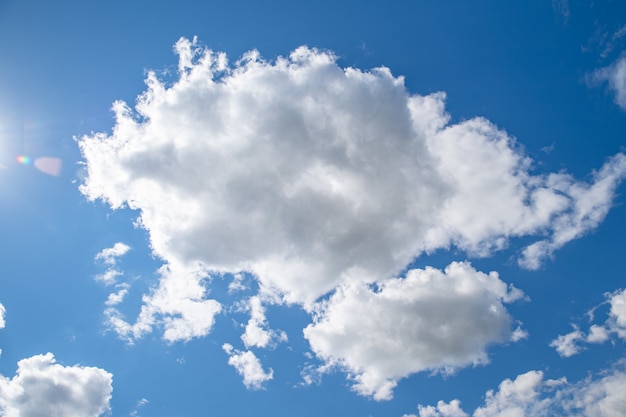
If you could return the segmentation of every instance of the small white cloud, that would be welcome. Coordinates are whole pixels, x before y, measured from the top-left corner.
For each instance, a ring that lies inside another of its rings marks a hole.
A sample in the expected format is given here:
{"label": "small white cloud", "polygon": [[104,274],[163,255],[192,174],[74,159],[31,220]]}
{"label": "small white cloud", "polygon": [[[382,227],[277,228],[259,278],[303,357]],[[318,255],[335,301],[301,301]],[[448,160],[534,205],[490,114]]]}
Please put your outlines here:
{"label": "small white cloud", "polygon": [[[432,406],[426,406],[418,405],[419,417],[469,417],[460,407],[460,400],[453,400],[448,403],[441,401],[437,403],[436,407]],[[410,417],[409,415],[404,417]]]}
{"label": "small white cloud", "polygon": [[131,416],[129,417],[140,417],[139,410],[142,407],[149,403],[149,402],[147,399],[143,398],[136,403],[135,408],[129,415]]}
{"label": "small white cloud", "polygon": [[112,247],[104,249],[94,256],[96,261],[100,261],[107,265],[108,267],[104,273],[96,275],[95,279],[103,283],[107,286],[116,284],[118,277],[123,275],[122,272],[115,268],[118,258],[126,254],[131,248],[127,245],[121,242],[118,242]]}
{"label": "small white cloud", "polygon": [[230,284],[229,282],[228,291],[230,293],[232,293],[240,291],[247,289],[247,287],[245,283],[244,282],[244,275],[241,273],[235,273],[237,274],[233,274],[233,279]]}
{"label": "small white cloud", "polygon": [[527,331],[518,326],[513,332],[511,336],[511,341],[513,342],[517,342],[521,340],[527,339],[529,336]]}
{"label": "small white cloud", "polygon": [[592,75],[590,79],[591,83],[607,83],[610,90],[615,96],[615,102],[624,110],[626,110],[626,53],[623,53],[613,64],[607,67],[596,70]]}
{"label": "small white cloud", "polygon": [[151,294],[143,297],[144,303],[134,324],[127,322],[119,311],[112,307],[105,311],[109,327],[113,330],[123,339],[130,343],[151,332],[156,324],[163,326],[163,339],[169,342],[185,341],[208,334],[214,325],[216,315],[222,311],[222,305],[214,300],[205,298],[207,290],[202,283],[206,274],[202,268],[190,269],[183,267],[167,265],[162,267],[159,271],[161,278],[158,285]]}
{"label": "small white cloud", "polygon": [[52,354],[48,353],[44,355],[38,355],[19,361],[16,375],[11,379],[0,375],[0,414],[6,417],[39,417],[43,416],[56,417],[76,416],[93,417],[100,416],[110,410],[109,403],[112,391],[112,375],[101,368],[78,366],[64,366],[57,364]]}
{"label": "small white cloud", "polygon": [[105,306],[112,307],[121,303],[125,297],[128,293],[128,287],[129,286],[125,285],[118,291],[110,294],[105,302]]}
{"label": "small white cloud", "polygon": [[265,309],[262,304],[262,299],[258,296],[252,296],[247,303],[247,309],[250,313],[250,318],[245,328],[245,333],[240,337],[247,348],[256,347],[265,348],[279,342],[283,342],[287,341],[287,337],[284,332],[267,329],[267,320],[265,314]]}
{"label": "small white cloud", "polygon": [[127,245],[121,242],[116,242],[113,247],[106,248],[99,252],[95,257],[96,260],[99,260],[109,265],[115,265],[118,258],[126,254],[131,248]]}
{"label": "small white cloud", "polygon": [[579,353],[581,351],[581,347],[576,343],[579,341],[585,340],[585,335],[574,325],[574,330],[569,333],[564,335],[560,335],[554,340],[550,343],[550,347],[554,347],[561,357],[569,357]]}
{"label": "small white cloud", "polygon": [[547,177],[546,184],[549,188],[544,191],[545,195],[538,198],[546,198],[552,202],[547,202],[545,206],[566,203],[567,209],[552,211],[550,215],[552,216],[551,235],[549,239],[539,241],[528,246],[522,253],[519,263],[522,267],[533,270],[539,268],[544,259],[552,257],[554,252],[562,247],[567,243],[582,236],[599,225],[609,212],[616,189],[626,174],[626,155],[618,154],[608,160],[600,170],[593,173],[594,181],[590,184],[575,181],[571,176],[564,174],[552,174]]}
{"label": "small white cloud", "polygon": [[[622,339],[626,339],[626,289],[621,289],[611,293],[605,293],[606,300],[603,304],[609,304],[610,308],[608,315],[604,323],[600,325],[596,324],[591,325],[587,334],[581,331],[577,326],[573,325],[574,331],[565,335],[561,335],[550,344],[551,347],[555,347],[560,355],[564,357],[568,357],[580,352],[582,348],[579,344],[583,342],[596,344],[608,341],[613,334]],[[600,306],[596,306],[587,313],[592,321],[595,317],[595,310]]]}
{"label": "small white cloud", "polygon": [[539,371],[530,371],[520,375],[514,380],[507,379],[501,383],[497,392],[491,391],[487,392],[484,407],[479,407],[474,413],[474,417],[518,416],[522,417],[530,414],[530,405],[534,402],[538,395],[538,390],[541,385],[543,378],[543,373]]}
{"label": "small white cloud", "polygon": [[592,325],[589,330],[589,332],[585,339],[589,343],[603,343],[609,339],[610,335],[610,331],[606,327],[597,325]]}
{"label": "small white cloud", "polygon": [[6,314],[6,310],[4,306],[0,303],[0,329],[2,329],[6,326],[6,322],[5,318]]}
{"label": "small white cloud", "polygon": [[273,379],[273,371],[271,368],[266,372],[263,368],[260,361],[252,351],[241,351],[234,349],[232,345],[225,343],[222,347],[225,352],[229,355],[228,363],[236,369],[238,373],[242,376],[244,385],[249,389],[262,389],[264,383],[272,379]]}
{"label": "small white cloud", "polygon": [[443,271],[432,268],[410,270],[404,279],[394,279],[378,285],[378,291],[360,283],[342,287],[327,301],[319,305],[315,322],[304,329],[304,334],[316,355],[328,364],[344,368],[354,379],[353,389],[360,394],[370,396],[377,400],[390,399],[398,380],[414,373],[427,370],[449,372],[465,366],[483,364],[488,361],[486,349],[490,344],[522,338],[520,331],[511,331],[511,320],[503,304],[523,298],[521,291],[502,282],[496,273],[485,274],[474,269],[467,263],[452,263]]}
{"label": "small white cloud", "polygon": [[96,275],[95,279],[98,281],[102,282],[104,285],[108,286],[116,284],[117,280],[117,277],[121,276],[124,274],[122,272],[113,268],[108,268],[104,273]]}

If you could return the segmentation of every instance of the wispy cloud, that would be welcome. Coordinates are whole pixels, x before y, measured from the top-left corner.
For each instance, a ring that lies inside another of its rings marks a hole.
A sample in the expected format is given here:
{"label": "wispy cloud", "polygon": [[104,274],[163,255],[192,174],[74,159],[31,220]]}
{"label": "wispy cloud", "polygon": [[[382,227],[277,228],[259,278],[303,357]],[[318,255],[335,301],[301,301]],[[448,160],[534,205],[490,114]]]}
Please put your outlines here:
{"label": "wispy cloud", "polygon": [[624,110],[626,110],[626,53],[623,53],[612,65],[594,71],[588,79],[591,84],[608,84],[608,88],[614,95],[615,103]]}
{"label": "wispy cloud", "polygon": [[0,329],[3,329],[6,325],[5,314],[6,316],[6,310],[4,306],[0,303]]}
{"label": "wispy cloud", "polygon": [[[609,340],[613,336],[626,340],[626,289],[621,289],[611,293],[605,294],[606,300],[604,304],[608,304],[610,308],[608,312],[608,316],[603,324],[591,324],[586,334],[577,326],[573,324],[574,330],[564,335],[560,335],[550,343],[550,346],[555,348],[560,355],[564,357],[572,356],[581,352],[586,344],[590,343],[594,344],[603,343]],[[595,314],[590,314],[591,319],[595,318]]]}
{"label": "wispy cloud", "polygon": [[569,21],[570,15],[570,9],[569,0],[552,0],[552,6],[555,13],[559,16],[563,23],[563,24],[567,25]]}
{"label": "wispy cloud", "polygon": [[108,266],[104,273],[96,275],[96,280],[101,282],[108,286],[109,285],[113,285],[117,283],[117,278],[124,274],[116,268],[118,259],[127,253],[131,248],[127,245],[121,242],[118,242],[112,247],[104,249],[95,255],[95,260],[102,262]]}

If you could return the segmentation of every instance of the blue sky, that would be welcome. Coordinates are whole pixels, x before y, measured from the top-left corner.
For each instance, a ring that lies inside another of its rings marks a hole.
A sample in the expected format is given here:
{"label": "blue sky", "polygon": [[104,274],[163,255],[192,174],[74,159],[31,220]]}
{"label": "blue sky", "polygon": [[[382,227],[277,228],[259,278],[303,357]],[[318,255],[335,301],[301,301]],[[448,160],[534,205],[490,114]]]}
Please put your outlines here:
{"label": "blue sky", "polygon": [[0,404],[0,414],[8,416],[299,416],[463,417],[571,415],[612,417],[626,414],[626,288],[623,262],[626,105],[626,8],[618,1],[441,2],[193,2],[0,0]]}

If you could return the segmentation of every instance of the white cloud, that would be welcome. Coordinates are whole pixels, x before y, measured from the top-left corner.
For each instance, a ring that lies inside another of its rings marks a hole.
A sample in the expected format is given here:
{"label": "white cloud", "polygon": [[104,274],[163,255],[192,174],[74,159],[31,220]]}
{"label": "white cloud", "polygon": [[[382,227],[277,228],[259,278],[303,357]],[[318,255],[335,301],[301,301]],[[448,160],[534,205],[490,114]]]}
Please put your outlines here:
{"label": "white cloud", "polygon": [[263,368],[259,360],[252,351],[241,351],[234,349],[232,345],[225,343],[222,347],[225,352],[229,355],[228,363],[236,369],[238,373],[242,376],[244,385],[249,389],[262,389],[264,383],[272,379],[273,379],[273,371],[271,368],[266,372]]}
{"label": "white cloud", "polygon": [[553,256],[553,252],[572,240],[580,237],[590,230],[594,229],[603,221],[611,207],[616,188],[624,177],[626,173],[626,155],[618,154],[609,159],[599,171],[593,173],[594,182],[590,184],[577,182],[571,176],[564,174],[552,174],[547,177],[546,185],[550,191],[544,191],[550,194],[550,199],[554,198],[553,204],[565,195],[569,200],[569,208],[554,215],[551,226],[551,235],[549,239],[536,242],[525,249],[519,262],[521,266],[531,269],[537,269],[544,258]]}
{"label": "white cloud", "polygon": [[375,290],[364,284],[354,284],[340,288],[330,299],[320,305],[315,322],[305,329],[304,333],[316,355],[327,363],[336,365],[347,370],[354,380],[353,389],[360,394],[371,396],[378,400],[390,399],[398,380],[416,372],[428,370],[451,372],[458,368],[488,362],[486,347],[491,344],[519,339],[520,335],[511,330],[511,319],[503,304],[522,298],[522,292],[502,282],[496,273],[485,274],[477,271],[467,263],[452,263],[443,271],[432,268],[410,270],[405,278],[389,280]]}
{"label": "white cloud", "polygon": [[570,12],[569,0],[552,0],[552,5],[553,9],[560,17],[565,25],[569,22]]}
{"label": "white cloud", "polygon": [[262,299],[258,296],[252,296],[247,303],[247,309],[250,313],[250,318],[245,328],[245,331],[241,338],[247,348],[256,347],[265,348],[279,342],[287,341],[287,337],[284,332],[267,329],[267,320],[265,314],[265,309],[262,304]]}
{"label": "white cloud", "polygon": [[89,173],[80,190],[91,200],[102,199],[115,208],[126,206],[140,210],[140,224],[149,231],[152,249],[167,263],[202,265],[206,271],[254,273],[264,290],[280,293],[286,301],[311,305],[322,295],[342,284],[391,278],[422,252],[456,245],[473,254],[486,255],[507,245],[511,237],[532,235],[549,236],[525,251],[521,264],[534,269],[564,243],[597,226],[610,206],[615,186],[625,173],[626,159],[621,155],[610,160],[592,184],[578,182],[566,174],[530,175],[531,162],[508,135],[481,117],[450,125],[442,93],[424,97],[407,93],[402,78],[393,77],[386,67],[366,71],[338,66],[332,53],[302,47],[272,63],[262,60],[257,52],[247,53],[235,66],[228,66],[225,55],[201,49],[196,42],[182,39],[175,46],[180,59],[180,79],[171,85],[160,82],[152,72],[147,78],[148,90],[140,97],[134,111],[121,101],[115,104],[116,123],[111,135],[99,133],[78,140]]}
{"label": "white cloud", "polygon": [[[439,401],[436,407],[432,406],[426,406],[418,405],[419,417],[465,417],[469,416],[460,408],[460,401],[456,400],[452,400],[450,403],[446,403],[443,401]],[[415,417],[417,416],[411,415],[412,416],[406,415],[403,417]]]}
{"label": "white cloud", "polygon": [[112,375],[104,370],[95,367],[73,366],[64,366],[56,363],[54,356],[50,353],[43,355],[38,355],[19,361],[16,375],[11,379],[0,375],[0,410],[5,417],[63,417],[70,416],[93,417],[99,416],[108,411],[112,388]]}
{"label": "white cloud", "polygon": [[118,258],[126,254],[131,248],[127,245],[121,242],[116,242],[113,247],[102,249],[95,257],[95,261],[100,261],[107,265],[107,268],[105,272],[96,276],[96,280],[101,282],[108,286],[113,285],[117,283],[117,278],[123,275],[122,272],[115,268]]}
{"label": "white cloud", "polygon": [[115,265],[118,258],[126,254],[131,248],[127,245],[122,242],[116,242],[113,247],[106,248],[99,252],[95,257],[96,260],[100,260],[109,265]]}
{"label": "white cloud", "polygon": [[[596,70],[591,77],[591,81],[596,83],[601,82],[606,82],[609,88],[615,96],[615,102],[624,110],[626,110],[626,53],[623,53],[613,64],[607,67]],[[623,27],[620,32],[624,31]]]}
{"label": "white cloud", "polygon": [[140,417],[139,410],[144,406],[149,403],[149,400],[145,399],[146,398],[142,398],[136,403],[135,408],[129,415],[131,416],[129,417]]}
{"label": "white cloud", "polygon": [[228,288],[228,292],[230,293],[234,293],[240,291],[242,291],[248,288],[244,282],[245,279],[243,274],[239,273],[235,273],[237,274],[233,274],[233,278],[231,282],[229,283]]}
{"label": "white cloud", "polygon": [[[4,306],[0,303],[0,329],[1,329],[5,328],[6,324],[5,316],[6,314],[6,310]],[[2,349],[0,349],[0,356],[2,353]]]}
{"label": "white cloud", "polygon": [[3,329],[6,325],[5,314],[6,316],[6,310],[4,306],[0,303],[0,329]]}
{"label": "white cloud", "polygon": [[[153,253],[164,261],[158,284],[144,297],[140,313],[134,320],[126,319],[115,303],[123,294],[113,295],[106,312],[109,327],[130,343],[157,328],[167,342],[184,341],[208,334],[223,306],[209,298],[208,284],[210,276],[225,273],[257,279],[261,297],[279,297],[282,302],[297,303],[312,313],[321,297],[336,291],[306,331],[311,347],[322,360],[339,365],[349,372],[359,393],[380,399],[389,398],[398,379],[426,369],[443,372],[487,361],[486,347],[491,343],[520,340],[526,332],[511,330],[511,319],[502,304],[519,297],[493,274],[484,275],[463,264],[453,264],[445,274],[435,270],[413,271],[404,281],[392,278],[423,253],[456,247],[473,256],[488,256],[525,236],[530,245],[520,251],[519,265],[534,270],[566,243],[597,227],[610,209],[616,188],[626,173],[626,156],[619,154],[609,159],[587,183],[566,174],[533,174],[533,164],[513,138],[482,117],[451,124],[445,109],[445,94],[413,95],[386,67],[367,71],[339,67],[332,53],[302,47],[270,63],[253,50],[232,66],[224,55],[205,50],[194,41],[182,39],[174,47],[179,57],[179,79],[172,83],[161,82],[152,72],[134,110],[121,101],[114,104],[115,124],[111,134],[100,133],[84,136],[78,141],[88,173],[80,189],[89,200],[102,199],[114,209],[129,207],[141,213],[137,223],[148,231]],[[262,307],[253,309],[242,339],[247,348],[269,346],[282,335],[268,330]],[[398,348],[379,337],[368,347],[351,344],[336,330],[344,324],[346,334],[370,342],[371,334],[358,332],[369,327],[398,340]],[[256,363],[253,352],[237,352],[230,356],[236,367]],[[402,320],[401,308],[418,311],[423,321],[408,323]],[[398,305],[389,302],[404,285],[412,298]],[[362,314],[361,298],[371,299],[379,315]],[[456,306],[447,310],[432,302],[415,303],[426,293],[442,305]],[[442,278],[419,285],[414,282],[432,274]],[[113,250],[100,256],[104,262],[119,255]],[[235,278],[229,290],[241,289],[241,279]],[[466,296],[461,289],[466,283],[473,292]],[[433,322],[442,333],[431,335]]]}
{"label": "white cloud", "polygon": [[206,272],[201,268],[191,269],[184,267],[168,265],[161,268],[159,272],[161,276],[158,286],[152,290],[151,294],[144,296],[141,310],[134,324],[127,322],[119,310],[114,307],[110,307],[105,310],[108,326],[129,343],[152,331],[154,326],[158,325],[163,327],[163,339],[169,342],[185,341],[208,334],[214,325],[216,315],[222,311],[222,306],[217,301],[205,298],[207,291],[202,282]]}
{"label": "white cloud", "polygon": [[[600,325],[596,324],[591,325],[587,334],[581,331],[578,327],[574,325],[574,331],[564,335],[560,335],[550,343],[550,346],[555,348],[560,355],[564,357],[568,357],[578,353],[583,349],[579,344],[584,342],[589,343],[603,343],[609,340],[612,334],[616,334],[618,338],[626,339],[626,289],[621,289],[611,293],[605,293],[606,301],[603,303],[609,304],[610,308],[606,319],[604,323]],[[594,307],[589,314],[592,321],[595,317],[594,310],[598,307]]]}
{"label": "white cloud", "polygon": [[[626,331],[626,289],[621,289],[611,294],[607,294],[608,301],[610,305],[610,318],[614,321],[614,325],[622,331]],[[626,334],[620,332],[620,337],[626,337]]]}
{"label": "white cloud", "polygon": [[485,406],[477,408],[474,413],[474,417],[493,417],[497,416],[524,417],[532,414],[532,405],[534,404],[539,393],[538,390],[543,381],[543,373],[539,371],[531,371],[524,374],[520,375],[514,380],[507,379],[501,383],[497,392],[490,391],[486,393]]}
{"label": "white cloud", "polygon": [[[530,371],[517,377],[513,380],[507,379],[501,383],[497,391],[488,391],[485,397],[485,404],[474,411],[473,417],[563,417],[567,416],[604,417],[620,417],[626,415],[626,401],[624,397],[626,390],[626,375],[621,364],[597,377],[586,379],[570,385],[564,378],[557,380],[544,380],[542,371]],[[420,417],[464,417],[468,415],[460,408],[458,399],[447,403],[440,401],[436,407],[419,405]]]}
{"label": "white cloud", "polygon": [[585,339],[585,335],[575,326],[573,331],[569,333],[564,335],[560,335],[554,340],[550,343],[550,347],[554,347],[561,357],[569,357],[579,353],[581,349],[577,344],[577,342]]}
{"label": "white cloud", "polygon": [[116,269],[112,268],[108,268],[104,273],[96,275],[95,279],[101,282],[107,286],[116,284],[117,282],[117,278],[123,275],[124,274],[120,271]]}
{"label": "white cloud", "polygon": [[120,304],[128,293],[128,285],[120,285],[121,289],[120,288],[117,292],[111,293],[110,293],[105,303],[106,306],[111,307]]}

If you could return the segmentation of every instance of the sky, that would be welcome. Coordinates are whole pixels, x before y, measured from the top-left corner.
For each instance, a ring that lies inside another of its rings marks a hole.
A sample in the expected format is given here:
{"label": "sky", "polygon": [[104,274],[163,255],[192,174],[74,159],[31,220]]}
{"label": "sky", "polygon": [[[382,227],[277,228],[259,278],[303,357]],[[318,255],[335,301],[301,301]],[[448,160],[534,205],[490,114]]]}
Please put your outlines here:
{"label": "sky", "polygon": [[626,228],[626,5],[618,1],[537,0],[522,2],[403,1],[229,2],[114,0],[0,0],[0,415],[8,417],[63,416],[232,416],[479,417],[568,416],[613,417],[626,415],[626,268],[623,263]]}

